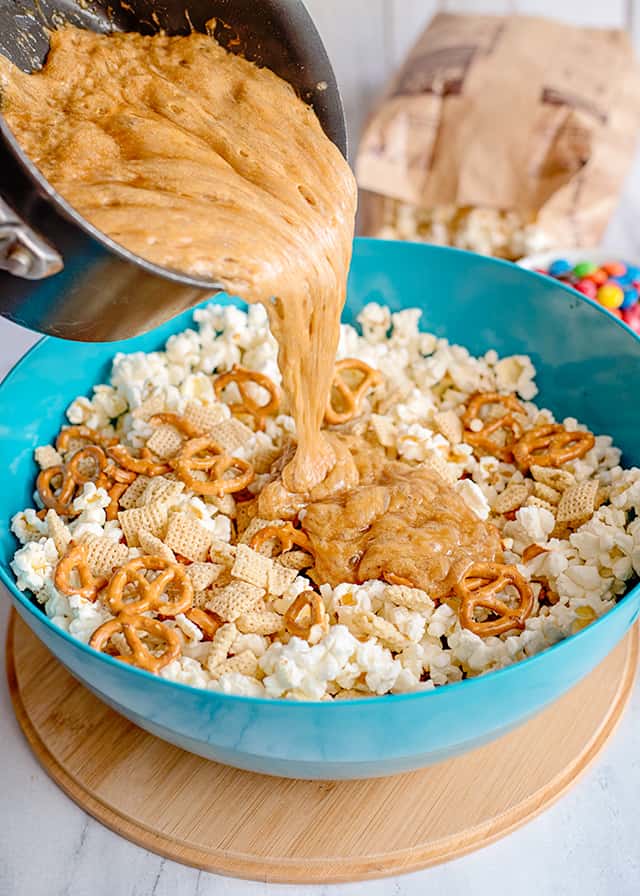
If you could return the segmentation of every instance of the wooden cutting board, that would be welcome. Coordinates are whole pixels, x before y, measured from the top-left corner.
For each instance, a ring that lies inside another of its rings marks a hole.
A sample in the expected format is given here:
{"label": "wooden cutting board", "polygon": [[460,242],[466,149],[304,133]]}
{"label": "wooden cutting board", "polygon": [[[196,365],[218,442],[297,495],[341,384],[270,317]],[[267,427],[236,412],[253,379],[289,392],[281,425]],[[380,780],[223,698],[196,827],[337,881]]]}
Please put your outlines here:
{"label": "wooden cutting board", "polygon": [[151,736],[116,714],[74,680],[14,613],[8,632],[7,673],[16,715],[30,745],[46,771],[76,803],[121,836],[173,860],[218,873],[271,882],[319,883],[359,880],[412,871],[456,857],[490,843],[537,815],[571,786],[606,743],[621,716],[630,694],[638,661],[638,631],[636,627],[596,670],[541,715],[491,744],[424,770],[391,778],[348,782],[318,782],[272,778],[236,770],[196,757]]}

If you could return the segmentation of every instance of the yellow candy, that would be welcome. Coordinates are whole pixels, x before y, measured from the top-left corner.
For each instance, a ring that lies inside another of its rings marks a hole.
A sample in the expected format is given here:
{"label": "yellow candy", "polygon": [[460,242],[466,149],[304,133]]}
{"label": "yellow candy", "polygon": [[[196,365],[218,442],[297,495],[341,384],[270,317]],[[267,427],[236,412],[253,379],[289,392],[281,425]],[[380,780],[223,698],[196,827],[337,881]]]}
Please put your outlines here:
{"label": "yellow candy", "polygon": [[613,283],[607,283],[600,287],[597,292],[597,299],[600,304],[609,309],[616,309],[620,307],[624,300],[624,293],[621,287]]}

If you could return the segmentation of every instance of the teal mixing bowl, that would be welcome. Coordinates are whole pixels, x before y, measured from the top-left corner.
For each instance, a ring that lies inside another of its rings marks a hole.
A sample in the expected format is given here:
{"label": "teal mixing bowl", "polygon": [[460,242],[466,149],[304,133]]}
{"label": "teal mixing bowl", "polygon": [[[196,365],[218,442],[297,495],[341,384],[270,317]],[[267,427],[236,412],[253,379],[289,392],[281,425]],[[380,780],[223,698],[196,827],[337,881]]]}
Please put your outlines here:
{"label": "teal mixing bowl", "polygon": [[[20,616],[75,677],[116,710],[150,732],[185,749],[226,764],[273,775],[323,779],[381,776],[414,769],[468,750],[507,732],[559,697],[598,664],[623,636],[640,612],[640,588],[634,587],[609,613],[584,630],[539,655],[505,669],[428,692],[371,699],[326,703],[277,701],[229,696],[171,683],[91,650],[54,626],[34,603],[17,589],[8,564],[17,545],[8,527],[13,512],[30,505],[35,473],[33,448],[54,438],[69,400],[107,378],[115,351],[154,350],[191,321],[188,313],[147,335],[118,344],[79,344],[44,338],[11,372],[0,387],[0,467],[6,471],[0,504],[0,575]],[[481,354],[492,347],[501,353],[530,353],[538,371],[539,400],[559,416],[576,415],[598,433],[609,433],[623,450],[625,465],[640,464],[640,430],[636,416],[636,396],[640,382],[640,340],[604,310],[559,283],[509,264],[458,251],[413,244],[356,240],[345,319],[350,322],[365,302],[376,300],[396,310],[417,305],[424,310],[421,326]]]}

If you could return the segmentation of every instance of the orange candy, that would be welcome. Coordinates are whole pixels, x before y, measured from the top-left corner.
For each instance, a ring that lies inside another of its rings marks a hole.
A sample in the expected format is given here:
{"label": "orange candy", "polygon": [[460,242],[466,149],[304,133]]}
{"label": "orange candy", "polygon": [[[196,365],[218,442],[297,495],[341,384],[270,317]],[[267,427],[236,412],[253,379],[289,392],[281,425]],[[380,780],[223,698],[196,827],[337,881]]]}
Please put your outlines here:
{"label": "orange candy", "polygon": [[605,267],[601,267],[586,277],[585,279],[591,280],[593,282],[598,286],[602,285],[608,280],[610,275],[606,271]]}
{"label": "orange candy", "polygon": [[627,267],[623,262],[611,261],[613,262],[608,262],[602,265],[602,269],[611,277],[615,277],[624,276],[627,271]]}

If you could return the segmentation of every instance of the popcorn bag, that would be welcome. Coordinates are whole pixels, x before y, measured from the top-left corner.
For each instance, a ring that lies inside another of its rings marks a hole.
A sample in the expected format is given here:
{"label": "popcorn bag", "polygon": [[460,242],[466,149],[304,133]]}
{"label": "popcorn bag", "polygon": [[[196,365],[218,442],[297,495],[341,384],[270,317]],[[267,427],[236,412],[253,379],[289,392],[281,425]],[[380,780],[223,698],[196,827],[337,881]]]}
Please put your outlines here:
{"label": "popcorn bag", "polygon": [[640,78],[629,39],[623,31],[579,28],[539,18],[439,14],[424,31],[365,129],[356,163],[357,178],[362,191],[360,230],[366,235],[449,244],[511,259],[555,245],[582,247],[596,244],[601,238],[632,159],[640,118]]}

